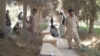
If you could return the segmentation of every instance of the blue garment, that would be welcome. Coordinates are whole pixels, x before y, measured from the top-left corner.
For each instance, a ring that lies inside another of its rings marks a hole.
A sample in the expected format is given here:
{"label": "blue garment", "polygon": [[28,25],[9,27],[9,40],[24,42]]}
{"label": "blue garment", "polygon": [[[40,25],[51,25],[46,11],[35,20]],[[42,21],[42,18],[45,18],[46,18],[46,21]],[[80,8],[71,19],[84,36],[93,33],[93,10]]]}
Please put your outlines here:
{"label": "blue garment", "polygon": [[50,26],[50,31],[52,36],[57,37],[59,36],[57,28],[53,25]]}

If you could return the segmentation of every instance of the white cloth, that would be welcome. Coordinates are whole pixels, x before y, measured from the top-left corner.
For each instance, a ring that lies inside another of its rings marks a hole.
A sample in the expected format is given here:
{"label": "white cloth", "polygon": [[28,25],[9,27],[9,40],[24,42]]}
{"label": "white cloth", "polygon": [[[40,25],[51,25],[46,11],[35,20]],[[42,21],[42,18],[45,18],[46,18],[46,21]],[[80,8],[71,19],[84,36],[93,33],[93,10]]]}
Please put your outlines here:
{"label": "white cloth", "polygon": [[60,24],[59,30],[60,32],[60,36],[65,36],[65,26]]}
{"label": "white cloth", "polygon": [[20,26],[22,29],[23,25],[23,20],[18,20],[19,24],[19,28]]}
{"label": "white cloth", "polygon": [[66,17],[65,15],[61,15],[60,18],[60,27],[59,25],[60,36],[65,36],[65,27],[62,23],[62,22],[64,18],[63,17],[67,18]]}

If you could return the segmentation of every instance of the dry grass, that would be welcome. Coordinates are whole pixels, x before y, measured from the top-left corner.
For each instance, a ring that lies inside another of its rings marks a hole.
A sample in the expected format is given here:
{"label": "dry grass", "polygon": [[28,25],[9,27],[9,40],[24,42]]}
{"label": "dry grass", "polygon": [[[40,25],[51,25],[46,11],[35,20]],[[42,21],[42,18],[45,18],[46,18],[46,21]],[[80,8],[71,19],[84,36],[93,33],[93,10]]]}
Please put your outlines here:
{"label": "dry grass", "polygon": [[90,47],[82,46],[84,47],[80,49],[76,49],[76,50],[79,55],[80,56],[100,56],[100,51],[93,48],[88,48]]}
{"label": "dry grass", "polygon": [[[98,32],[95,33],[91,35],[90,35],[87,33],[87,30],[85,28],[82,28],[79,31],[80,38],[82,41],[92,41],[93,38],[96,38],[97,40],[93,42],[91,45],[88,46],[85,46],[83,45],[83,48],[80,49],[76,49],[77,53],[79,54],[79,56],[100,56],[100,49],[99,48],[100,47],[100,43],[97,44],[98,41],[100,40],[100,35],[98,34]],[[100,29],[98,31],[100,31]],[[91,48],[89,46],[91,46]],[[95,44],[95,47],[94,47]],[[95,31],[96,31],[96,30]],[[93,45],[93,46],[92,45]]]}
{"label": "dry grass", "polygon": [[41,44],[42,44],[41,34],[38,34],[40,35],[36,38],[35,43],[36,44],[30,44],[27,46],[22,46],[24,47],[17,46],[15,41],[13,41],[10,39],[9,38],[7,39],[0,40],[0,56],[39,56]]}

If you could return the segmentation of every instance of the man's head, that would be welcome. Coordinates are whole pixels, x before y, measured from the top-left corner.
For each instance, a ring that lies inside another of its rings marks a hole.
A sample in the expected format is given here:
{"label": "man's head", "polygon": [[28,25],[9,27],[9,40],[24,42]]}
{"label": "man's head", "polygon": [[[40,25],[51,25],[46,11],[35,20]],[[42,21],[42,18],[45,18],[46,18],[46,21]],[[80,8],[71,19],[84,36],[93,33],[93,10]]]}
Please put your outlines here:
{"label": "man's head", "polygon": [[22,12],[19,13],[22,14]]}
{"label": "man's head", "polygon": [[63,15],[63,12],[58,13],[61,15]]}
{"label": "man's head", "polygon": [[9,13],[9,10],[6,10],[6,13]]}
{"label": "man's head", "polygon": [[73,9],[69,9],[68,12],[69,15],[72,16],[75,14],[75,13]]}
{"label": "man's head", "polygon": [[34,14],[38,13],[37,12],[37,9],[35,7],[32,12]]}

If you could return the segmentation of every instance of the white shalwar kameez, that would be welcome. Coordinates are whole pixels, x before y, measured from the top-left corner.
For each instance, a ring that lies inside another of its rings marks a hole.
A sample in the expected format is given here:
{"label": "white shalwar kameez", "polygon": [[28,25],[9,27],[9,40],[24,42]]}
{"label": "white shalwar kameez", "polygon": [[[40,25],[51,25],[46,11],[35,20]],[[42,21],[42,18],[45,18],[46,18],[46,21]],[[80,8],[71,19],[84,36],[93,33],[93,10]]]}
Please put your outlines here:
{"label": "white shalwar kameez", "polygon": [[60,36],[63,37],[65,36],[65,27],[62,23],[62,22],[64,18],[63,17],[67,18],[64,16],[66,15],[61,15],[60,18],[60,24],[59,28]]}

